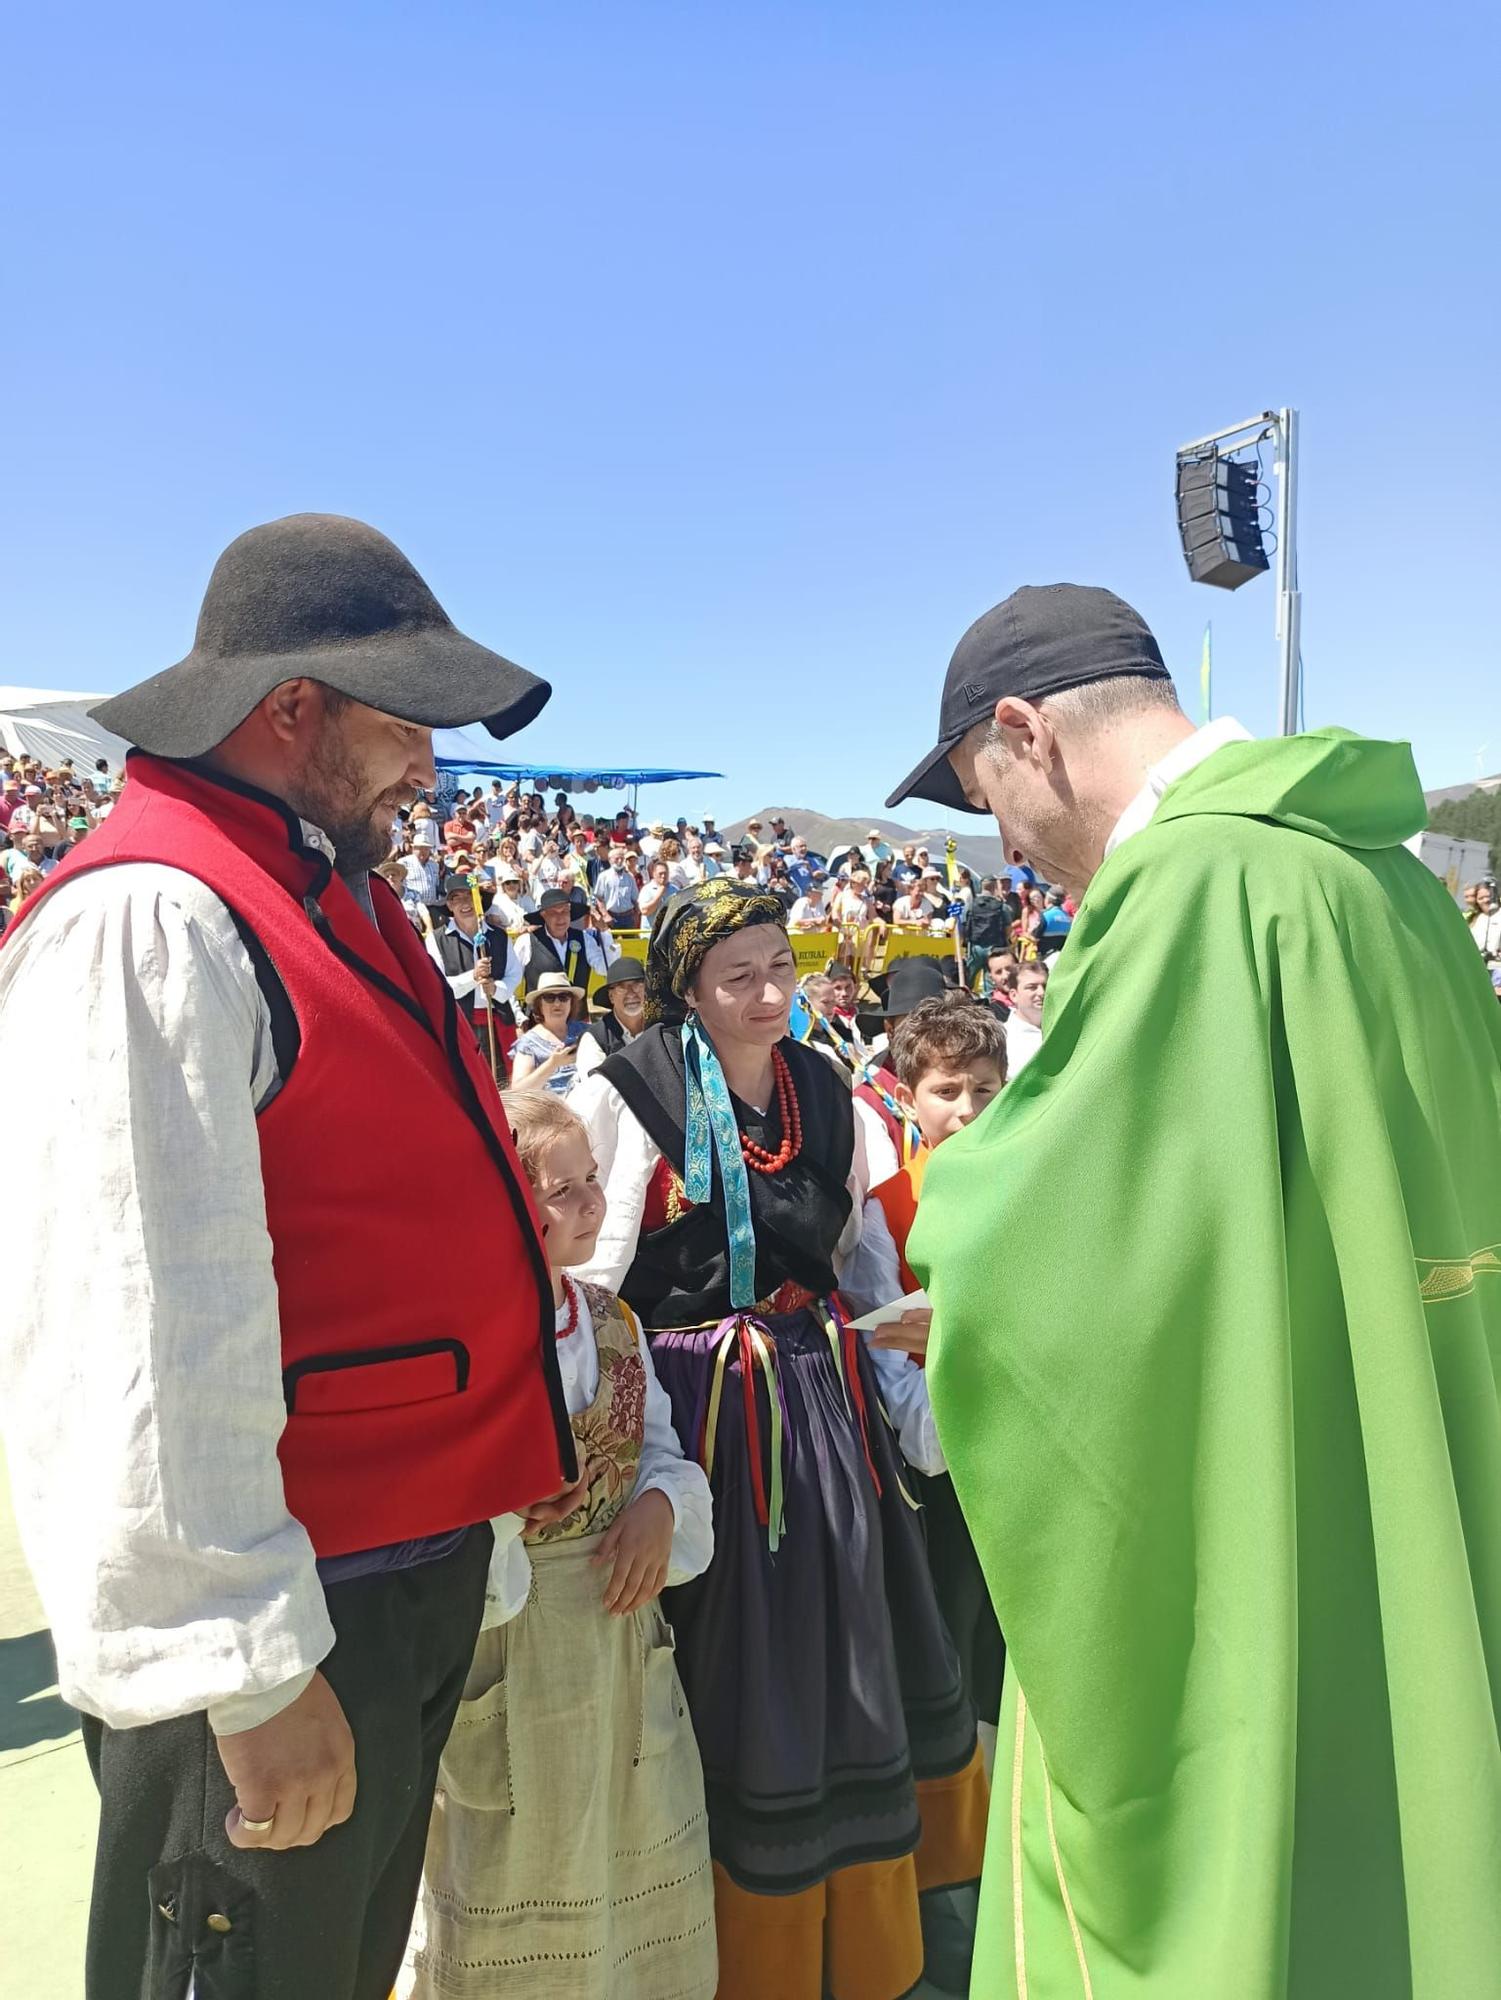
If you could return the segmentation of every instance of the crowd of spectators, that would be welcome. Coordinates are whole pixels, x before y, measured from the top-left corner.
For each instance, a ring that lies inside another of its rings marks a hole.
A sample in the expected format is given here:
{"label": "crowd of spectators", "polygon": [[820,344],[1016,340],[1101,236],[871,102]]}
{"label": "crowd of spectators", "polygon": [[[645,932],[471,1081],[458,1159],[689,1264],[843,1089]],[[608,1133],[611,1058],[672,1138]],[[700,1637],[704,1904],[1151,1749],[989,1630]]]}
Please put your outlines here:
{"label": "crowd of spectators", "polygon": [[86,835],[107,817],[125,780],[101,758],[86,772],[79,772],[70,760],[49,768],[33,756],[0,753],[0,869],[0,931],[23,902]]}
{"label": "crowd of spectators", "polygon": [[[721,873],[761,884],[784,903],[792,931],[838,933],[842,956],[855,956],[854,940],[901,929],[957,938],[956,958],[981,998],[996,1000],[1007,1017],[1022,968],[1055,958],[1071,928],[1075,909],[1062,890],[1036,882],[1027,868],[985,878],[914,840],[895,848],[873,827],[865,841],[826,858],[782,818],[751,819],[735,842],[722,837],[711,815],[700,824],[640,819],[631,807],[581,812],[561,790],[552,797],[495,780],[489,786],[449,790],[401,811],[393,828],[392,854],[380,870],[398,891],[417,929],[431,940],[450,925],[477,881],[488,927],[517,941],[512,964],[517,1016],[530,1022],[526,975],[567,969],[561,956],[529,948],[532,936],[583,935],[588,968],[602,975],[616,955],[611,933],[647,930],[660,902],[675,891]],[[110,813],[126,778],[101,757],[83,772],[66,760],[50,768],[33,756],[0,754],[0,931],[51,870]],[[1501,992],[1501,898],[1493,880],[1464,887],[1462,902],[1467,924]],[[1032,1015],[1032,981],[1025,981],[1024,1020]],[[513,998],[503,972],[495,973],[505,1003]],[[544,896],[557,914],[543,923]]]}

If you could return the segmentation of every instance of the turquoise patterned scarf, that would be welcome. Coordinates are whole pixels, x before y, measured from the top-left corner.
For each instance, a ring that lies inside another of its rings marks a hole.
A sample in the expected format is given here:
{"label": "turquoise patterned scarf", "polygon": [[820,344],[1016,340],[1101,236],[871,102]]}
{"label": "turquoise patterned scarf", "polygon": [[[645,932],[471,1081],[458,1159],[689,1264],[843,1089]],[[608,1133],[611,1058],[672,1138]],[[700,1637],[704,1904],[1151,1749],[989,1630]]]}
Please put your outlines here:
{"label": "turquoise patterned scarf", "polygon": [[689,1202],[700,1206],[710,1201],[713,1157],[717,1157],[725,1201],[730,1258],[730,1302],[733,1310],[745,1310],[755,1303],[755,1247],[748,1183],[737,1123],[719,1058],[695,1016],[691,1011],[681,1028],[686,1080],[684,1191]]}

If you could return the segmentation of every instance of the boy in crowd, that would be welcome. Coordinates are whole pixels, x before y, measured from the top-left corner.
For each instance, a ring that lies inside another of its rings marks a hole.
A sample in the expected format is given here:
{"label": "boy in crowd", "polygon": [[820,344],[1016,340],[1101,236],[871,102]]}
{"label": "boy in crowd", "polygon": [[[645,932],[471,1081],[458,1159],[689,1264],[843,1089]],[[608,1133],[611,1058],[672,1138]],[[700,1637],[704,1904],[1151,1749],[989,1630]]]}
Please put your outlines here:
{"label": "boy in crowd", "polygon": [[[873,1267],[862,1270],[856,1282],[860,1294],[893,1300],[919,1288],[904,1254],[929,1157],[938,1146],[974,1120],[1001,1091],[1007,1079],[1006,1038],[994,1012],[962,991],[921,999],[895,1030],[890,1051],[899,1102],[920,1127],[924,1144],[909,1164],[877,1188],[869,1200],[881,1208],[896,1256],[882,1276]],[[993,1749],[1005,1656],[1004,1645],[977,1557],[947,1473],[929,1476],[914,1470],[915,1496],[926,1508],[930,1561],[939,1605],[960,1657],[966,1688],[974,1704],[988,1752]],[[909,1309],[900,1320],[876,1329],[871,1345],[906,1353],[915,1368],[926,1354],[931,1311]],[[872,1228],[868,1205],[866,1231],[873,1260],[882,1254],[876,1246],[884,1232]]]}

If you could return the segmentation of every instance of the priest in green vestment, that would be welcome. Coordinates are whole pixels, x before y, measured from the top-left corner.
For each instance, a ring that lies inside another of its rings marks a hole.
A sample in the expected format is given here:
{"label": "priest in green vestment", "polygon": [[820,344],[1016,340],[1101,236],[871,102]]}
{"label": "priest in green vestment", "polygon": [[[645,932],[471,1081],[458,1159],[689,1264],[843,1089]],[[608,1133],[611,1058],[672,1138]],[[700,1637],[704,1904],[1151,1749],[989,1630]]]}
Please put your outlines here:
{"label": "priest in green vestment", "polygon": [[[992,2000],[1496,2000],[1501,1975],[1501,1010],[1451,896],[1404,844],[1427,820],[1409,749],[1331,729],[1260,743],[1224,720],[1197,732],[1179,709],[1151,632],[1110,592],[1059,585],[1019,591],[965,634],[945,684],[939,745],[899,791],[995,815],[1007,848],[1082,899],[1047,995],[1042,1049],[995,1103],[933,1158],[907,1255],[935,1304],[928,1373],[939,1431],[1008,1643],[1008,1669],[972,1996]],[[1018,1245],[1046,1244],[1046,1283],[1030,1283]]]}

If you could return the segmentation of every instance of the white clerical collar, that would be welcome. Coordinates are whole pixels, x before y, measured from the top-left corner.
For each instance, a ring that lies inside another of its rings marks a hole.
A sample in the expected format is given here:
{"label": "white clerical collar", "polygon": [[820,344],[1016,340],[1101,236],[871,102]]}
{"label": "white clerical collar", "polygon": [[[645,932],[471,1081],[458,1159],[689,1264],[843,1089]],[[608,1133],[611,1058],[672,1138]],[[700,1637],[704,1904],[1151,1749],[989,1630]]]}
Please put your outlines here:
{"label": "white clerical collar", "polygon": [[1107,857],[1125,840],[1144,829],[1151,821],[1165,793],[1172,784],[1230,743],[1254,741],[1248,731],[1233,718],[1226,716],[1205,725],[1183,740],[1148,771],[1145,783],[1118,820],[1105,847]]}

